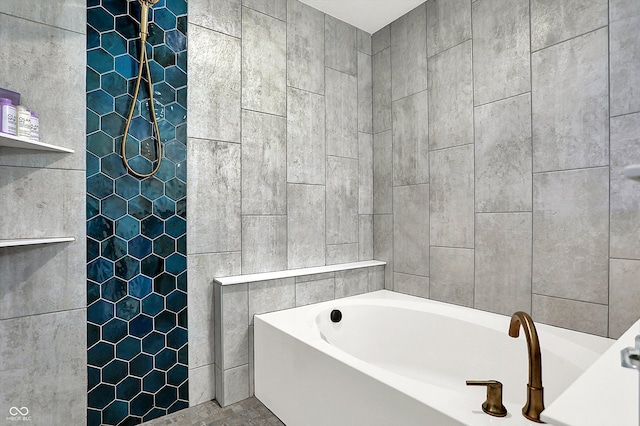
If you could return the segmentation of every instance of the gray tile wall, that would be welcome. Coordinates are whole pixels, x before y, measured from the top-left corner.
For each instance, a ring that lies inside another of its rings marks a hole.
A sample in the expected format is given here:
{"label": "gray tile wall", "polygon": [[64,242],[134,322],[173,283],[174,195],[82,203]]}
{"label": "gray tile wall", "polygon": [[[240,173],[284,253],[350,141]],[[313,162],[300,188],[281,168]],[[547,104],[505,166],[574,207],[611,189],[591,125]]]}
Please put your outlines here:
{"label": "gray tile wall", "polygon": [[[0,48],[3,60],[0,66],[0,87],[20,92],[22,103],[35,110],[40,116],[41,141],[75,150],[73,154],[52,153],[20,149],[0,148],[0,239],[70,236],[75,238],[75,242],[0,249],[0,384],[0,405],[6,417],[9,406],[28,407],[32,425],[85,424],[87,400],[86,327],[85,132],[86,2],[78,0],[54,0],[36,8],[24,7],[23,1],[11,0],[0,3],[0,26],[3,38]],[[25,33],[38,42],[25,47]],[[64,95],[64,102],[52,94],[51,88]]]}
{"label": "gray tile wall", "polygon": [[616,338],[640,316],[640,289],[637,284],[640,267],[640,183],[622,177],[624,166],[640,163],[640,73],[640,41],[633,30],[640,25],[640,5],[634,0],[553,1],[549,0],[430,0],[372,35],[373,71],[373,200],[374,258],[387,261],[386,288],[509,315],[518,310],[531,311],[537,321]]}
{"label": "gray tile wall", "polygon": [[[220,399],[229,400],[249,375],[246,358],[231,363],[219,351],[212,328],[220,319],[211,317],[215,298],[211,287],[213,278],[373,259],[374,201],[373,75],[372,36],[295,0],[190,0],[189,5],[189,56],[188,179],[188,225],[190,357],[190,382],[190,404],[194,405],[220,395]],[[305,303],[326,298],[322,283],[317,289],[307,284],[300,299]],[[392,108],[388,107],[389,128]],[[284,290],[274,290],[278,298]],[[203,377],[215,380],[217,387]],[[388,78],[390,100],[390,72]]]}

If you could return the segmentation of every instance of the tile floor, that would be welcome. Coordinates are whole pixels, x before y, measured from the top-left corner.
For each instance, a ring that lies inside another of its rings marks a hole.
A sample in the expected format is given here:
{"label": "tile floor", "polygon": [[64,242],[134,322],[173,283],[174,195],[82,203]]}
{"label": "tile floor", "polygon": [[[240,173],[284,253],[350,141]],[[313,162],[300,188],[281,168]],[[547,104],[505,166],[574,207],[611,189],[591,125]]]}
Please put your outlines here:
{"label": "tile floor", "polygon": [[179,426],[284,426],[284,424],[257,399],[252,397],[247,399],[223,408],[220,407],[216,401],[208,402],[144,423],[143,426],[162,426],[166,425]]}

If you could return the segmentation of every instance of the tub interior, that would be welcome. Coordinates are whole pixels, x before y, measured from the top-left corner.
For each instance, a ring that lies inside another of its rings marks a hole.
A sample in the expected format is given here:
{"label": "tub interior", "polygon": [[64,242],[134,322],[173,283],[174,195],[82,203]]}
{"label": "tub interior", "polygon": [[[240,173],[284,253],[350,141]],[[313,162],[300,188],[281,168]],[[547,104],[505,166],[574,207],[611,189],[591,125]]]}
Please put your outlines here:
{"label": "tub interior", "polygon": [[[449,316],[399,307],[360,304],[337,306],[344,316],[340,322],[334,323],[329,320],[331,308],[319,313],[315,321],[319,334],[324,341],[351,356],[374,366],[419,382],[426,382],[448,389],[464,392],[467,380],[499,380],[504,384],[504,400],[516,403],[524,403],[525,397],[524,386],[528,379],[528,354],[526,340],[522,332],[518,338],[508,337],[509,317],[497,318],[502,330]],[[549,403],[556,399],[585,369],[585,360],[595,360],[599,354],[584,348],[574,347],[565,353],[567,342],[558,347],[557,338],[546,333],[546,328],[538,326],[538,333],[542,350],[543,382],[545,389],[545,400]],[[557,345],[549,348],[548,341]]]}

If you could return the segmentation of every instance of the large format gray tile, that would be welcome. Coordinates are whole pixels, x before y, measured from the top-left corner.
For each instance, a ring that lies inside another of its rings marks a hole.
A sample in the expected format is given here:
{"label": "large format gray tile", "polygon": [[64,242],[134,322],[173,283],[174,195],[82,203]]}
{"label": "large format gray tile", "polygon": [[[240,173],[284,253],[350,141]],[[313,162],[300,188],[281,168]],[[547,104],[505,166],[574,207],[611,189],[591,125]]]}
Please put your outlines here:
{"label": "large format gray tile", "polygon": [[394,285],[394,291],[401,293],[429,299],[430,286],[429,277],[420,276],[395,272],[393,275]]}
{"label": "large format gray tile", "polygon": [[372,35],[371,39],[371,43],[372,47],[371,52],[374,55],[379,52],[389,47],[390,47],[390,25],[387,25]]}
{"label": "large format gray tile", "polygon": [[214,363],[216,350],[215,345],[214,289],[213,278],[240,275],[241,271],[241,253],[208,253],[206,254],[192,254],[187,257],[189,276],[188,290],[187,295],[189,334],[189,368],[196,368],[204,367]]}
{"label": "large format gray tile", "polygon": [[356,42],[356,28],[353,26],[328,15],[325,15],[325,66],[351,75],[356,77],[357,69]]}
{"label": "large format gray tile", "polygon": [[428,93],[426,90],[393,102],[393,186],[429,183],[429,131],[428,108]]}
{"label": "large format gray tile", "polygon": [[277,216],[242,216],[242,273],[246,274],[287,270],[287,219],[285,215]]}
{"label": "large format gray tile", "polygon": [[[0,239],[38,238],[72,236],[79,240],[84,238],[84,227],[77,220],[83,221],[85,215],[77,212],[84,211],[83,195],[85,194],[85,184],[82,171],[0,166],[0,210],[3,216],[0,225]],[[48,252],[48,256],[54,256],[56,251]],[[65,246],[57,246],[59,250]],[[52,185],[53,181],[58,184]]]}
{"label": "large format gray tile", "polygon": [[355,262],[358,261],[358,243],[348,243],[344,244],[328,244],[326,247],[326,264],[330,265]]}
{"label": "large format gray tile", "polygon": [[373,74],[372,78],[373,98],[373,121],[372,125],[374,134],[391,129],[392,125],[391,110],[391,62],[390,47],[374,55],[372,59],[372,68]]}
{"label": "large format gray tile", "polygon": [[393,177],[392,173],[393,155],[392,133],[390,130],[385,132],[374,135],[373,140],[373,210],[375,214],[392,213],[392,199]]}
{"label": "large format gray tile", "polygon": [[358,51],[366,54],[370,56],[372,55],[372,35],[358,28],[356,30],[356,47]]}
{"label": "large format gray tile", "polygon": [[423,276],[429,276],[429,185],[409,185],[411,186],[394,187],[393,195],[394,199],[393,224],[393,245],[394,271]]}
{"label": "large format gray tile", "polygon": [[358,210],[359,214],[373,214],[373,202],[374,184],[373,177],[374,173],[373,158],[373,136],[365,133],[359,133],[358,136],[359,151],[358,155],[359,185],[358,183],[359,192],[358,199],[359,197]]}
{"label": "large format gray tile", "polygon": [[608,267],[609,175],[607,167],[580,170],[535,174],[533,182],[533,293],[597,303],[607,303],[608,295],[607,283]]}
{"label": "large format gray tile", "polygon": [[301,306],[335,299],[335,281],[333,277],[319,280],[306,281],[302,282],[296,282],[296,306]]}
{"label": "large format gray tile", "polygon": [[640,276],[640,260],[610,259],[610,282],[609,304],[609,337],[617,339],[640,318],[640,294],[637,290],[638,277]]}
{"label": "large format gray tile", "polygon": [[326,112],[326,143],[327,155],[335,155],[343,157],[358,158],[358,83],[357,78],[327,67],[325,74],[326,80],[326,94],[325,98]]}
{"label": "large format gray tile", "polygon": [[607,29],[604,28],[588,34],[534,53],[532,57],[533,170],[537,172],[599,166],[608,164],[609,103],[608,94],[608,46]]}
{"label": "large format gray tile", "polygon": [[531,211],[532,182],[531,109],[531,94],[526,94],[477,107],[474,114],[475,128],[475,206],[477,212],[498,212]]}
{"label": "large format gray tile", "polygon": [[0,267],[2,271],[2,281],[3,290],[0,294],[0,320],[57,311],[63,311],[85,307],[87,302],[86,271],[86,255],[85,238],[82,233],[75,234],[76,242],[70,243],[6,248],[0,249]]}
{"label": "large format gray tile", "polygon": [[[248,364],[248,328],[249,324],[248,301],[248,284],[241,284],[222,286],[215,284],[214,311],[214,323],[220,323],[220,339],[215,340],[221,344],[215,347],[216,352],[215,362],[217,366],[224,370]],[[224,380],[223,376],[219,377]]]}
{"label": "large format gray tile", "polygon": [[245,8],[242,15],[242,108],[280,115],[286,115],[286,85],[287,63],[286,55],[287,25],[282,21],[251,9]]}
{"label": "large format gray tile", "polygon": [[550,297],[534,294],[532,302],[532,316],[535,321],[538,322],[587,333],[603,336],[607,336],[607,305],[602,305],[598,304],[560,298]]}
{"label": "large format gray tile", "polygon": [[289,87],[288,91],[287,114],[287,182],[292,183],[325,184],[325,179],[326,144],[325,139],[325,100],[323,96]]}
{"label": "large format gray tile", "polygon": [[242,214],[286,214],[286,118],[248,111],[244,110],[242,114]]}
{"label": "large format gray tile", "polygon": [[74,310],[43,315],[29,316],[0,321],[0,380],[2,387],[0,394],[0,403],[3,408],[3,417],[8,416],[9,406],[26,406],[34,423],[41,425],[68,424],[86,424],[87,391],[86,334],[86,309]]}
{"label": "large format gray tile", "polygon": [[427,64],[426,7],[426,2],[391,23],[391,61],[393,65],[393,72],[391,76],[392,90],[392,100],[396,100],[422,91],[427,89]]}
{"label": "large format gray tile", "polygon": [[190,218],[188,222],[188,253],[224,252],[239,251],[241,246],[241,145],[238,144],[188,138],[187,160],[189,165],[187,194]]}
{"label": "large format gray tile", "polygon": [[324,94],[324,75],[325,69],[324,64],[325,44],[324,17],[323,13],[297,0],[287,0],[287,85],[320,94]]}
{"label": "large format gray tile", "polygon": [[432,0],[427,3],[427,48],[429,57],[463,42],[471,38],[471,2],[468,0]]}
{"label": "large format gray tile", "polygon": [[[21,0],[4,0],[0,6],[0,13],[10,15],[50,26],[85,34],[87,22],[86,16],[87,6],[86,2],[82,0],[61,0],[38,3],[37,7],[30,7]],[[11,34],[8,31],[5,35]],[[4,25],[2,29],[7,29]]]}
{"label": "large format gray tile", "polygon": [[373,133],[372,121],[373,107],[372,65],[372,57],[362,52],[357,52],[358,68],[357,76],[358,94],[358,131],[368,133]]}
{"label": "large format gray tile", "polygon": [[240,133],[241,75],[241,40],[193,24],[189,30],[189,74],[188,107],[189,114],[188,121],[188,133],[189,137],[235,142],[240,142]]}
{"label": "large format gray tile", "polygon": [[326,196],[327,211],[326,216],[326,244],[333,244],[358,243],[358,159],[327,156],[327,173]]}
{"label": "large format gray tile", "polygon": [[527,312],[531,312],[531,273],[532,251],[532,213],[489,213],[476,215],[475,252],[475,308],[507,315],[510,315],[519,310]]}
{"label": "large format gray tile", "polygon": [[360,214],[359,217],[359,232],[358,255],[358,260],[370,260],[374,259],[373,252],[373,243],[374,239],[373,234],[373,214],[365,215]]}
{"label": "large format gray tile", "polygon": [[640,41],[637,36],[637,30],[640,26],[640,4],[635,0],[610,0],[609,5],[609,27],[610,35],[609,39],[610,57],[610,99],[611,117],[632,112],[640,112],[640,75],[637,71],[640,67]]}
{"label": "large format gray tile", "polygon": [[189,406],[193,407],[197,405],[211,401],[216,398],[215,391],[215,373],[216,369],[213,363],[204,366],[193,368],[189,368]]}
{"label": "large format gray tile", "polygon": [[565,0],[561,1],[547,0],[531,0],[531,49],[535,51],[586,33],[607,25],[608,21],[608,0]]}
{"label": "large format gray tile", "polygon": [[369,292],[375,291],[382,290],[385,288],[385,266],[377,266],[368,268],[369,272]]}
{"label": "large format gray tile", "polygon": [[430,298],[432,299],[464,306],[473,307],[474,303],[474,249],[468,249],[437,247],[431,247],[430,252],[430,274],[429,278]]}
{"label": "large format gray tile", "polygon": [[286,21],[287,17],[287,0],[242,0],[242,5],[253,9],[278,19]]}
{"label": "large format gray tile", "polygon": [[473,121],[473,87],[472,64],[472,41],[467,41],[430,58],[429,63],[429,113],[428,117],[429,133],[429,146],[431,150],[472,143],[474,142]]}
{"label": "large format gray tile", "polygon": [[380,215],[376,214],[374,217],[374,250],[374,259],[386,262],[385,271],[385,289],[393,290],[393,214],[388,214]]}
{"label": "large format gray tile", "polygon": [[[529,0],[484,0],[473,3],[473,61],[474,83],[474,105],[479,105],[530,91],[530,48],[529,25]],[[500,33],[500,37],[495,36]]]}
{"label": "large format gray tile", "polygon": [[288,269],[325,265],[325,185],[312,185],[288,184],[287,226],[288,232]]}
{"label": "large format gray tile", "polygon": [[241,0],[220,0],[216,1],[204,0],[191,0],[189,4],[189,11],[188,15],[189,23],[235,37],[241,37]]}
{"label": "large format gray tile", "polygon": [[611,127],[610,144],[611,148],[610,167],[610,228],[610,257],[640,259],[640,218],[638,214],[640,207],[640,193],[638,189],[638,181],[626,178],[622,174],[625,167],[632,164],[640,164],[640,114],[632,114],[611,119]]}
{"label": "large format gray tile", "polygon": [[[0,164],[27,167],[85,170],[86,132],[86,92],[85,83],[86,53],[86,37],[82,34],[29,21],[0,13],[0,27],[2,31],[2,42],[0,46],[0,54],[3,59],[0,63],[0,87],[21,93],[21,103],[35,110],[40,119],[40,141],[75,150],[73,155],[42,151],[34,151],[15,148],[0,148]],[[22,2],[9,1],[3,3],[0,9],[7,7],[11,11],[19,8],[32,10],[23,14],[36,19],[39,14],[50,15],[67,14],[76,16],[68,19],[75,20],[79,15],[84,19],[84,5],[81,13],[70,13],[68,9],[76,2],[47,2],[29,7]],[[56,70],[49,73],[42,70]],[[63,103],[60,95],[64,96]]]}
{"label": "large format gray tile", "polygon": [[295,277],[249,283],[249,324],[253,325],[255,314],[259,314],[281,310],[295,307]]}
{"label": "large format gray tile", "polygon": [[474,167],[473,159],[474,153],[473,145],[462,146],[430,152],[431,185],[430,192],[430,226],[431,244],[437,246],[467,248],[473,248],[474,240]]}
{"label": "large format gray tile", "polygon": [[216,380],[216,400],[223,406],[227,406],[245,400],[250,396],[249,391],[249,364],[244,365],[221,371],[217,369],[215,374]]}
{"label": "large format gray tile", "polygon": [[341,271],[336,272],[335,279],[335,299],[339,298],[351,296],[368,292],[369,284],[369,274],[367,268],[360,268],[362,269],[357,269]]}

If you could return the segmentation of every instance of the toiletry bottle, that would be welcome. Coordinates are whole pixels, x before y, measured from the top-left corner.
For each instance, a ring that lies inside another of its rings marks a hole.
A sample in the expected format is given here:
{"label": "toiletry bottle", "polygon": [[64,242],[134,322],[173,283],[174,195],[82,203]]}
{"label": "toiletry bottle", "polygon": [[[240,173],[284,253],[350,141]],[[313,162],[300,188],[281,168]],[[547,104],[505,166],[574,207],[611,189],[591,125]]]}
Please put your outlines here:
{"label": "toiletry bottle", "polygon": [[17,136],[29,139],[31,138],[31,114],[26,107],[20,105],[16,107],[17,111]]}
{"label": "toiletry bottle", "polygon": [[11,135],[16,135],[16,108],[9,99],[5,98],[0,98],[0,132]]}
{"label": "toiletry bottle", "polygon": [[32,141],[38,142],[39,140],[39,119],[36,114],[32,111],[30,111],[31,129],[30,137]]}

